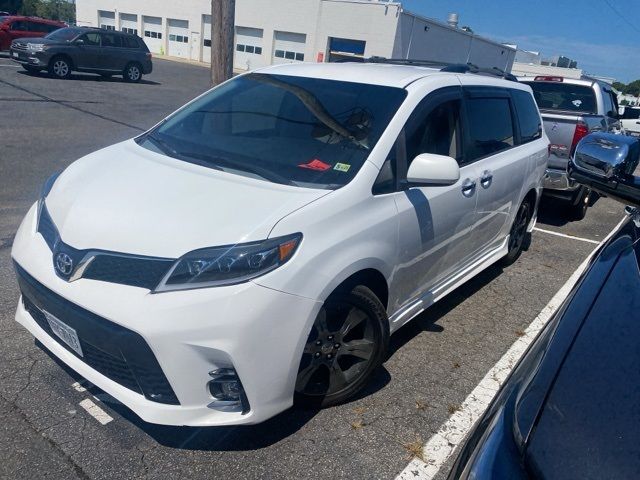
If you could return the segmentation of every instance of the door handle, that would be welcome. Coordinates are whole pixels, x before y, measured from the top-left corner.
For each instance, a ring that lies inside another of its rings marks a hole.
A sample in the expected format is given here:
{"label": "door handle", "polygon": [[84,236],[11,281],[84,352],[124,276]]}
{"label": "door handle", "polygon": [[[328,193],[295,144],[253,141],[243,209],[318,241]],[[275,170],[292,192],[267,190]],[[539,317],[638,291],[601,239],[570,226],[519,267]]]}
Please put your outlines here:
{"label": "door handle", "polygon": [[489,171],[485,171],[480,179],[480,182],[483,188],[489,188],[491,185],[493,177],[492,173]]}
{"label": "door handle", "polygon": [[465,197],[469,197],[472,196],[475,190],[476,186],[476,181],[473,181],[469,179],[466,179],[463,183],[461,188],[462,192]]}

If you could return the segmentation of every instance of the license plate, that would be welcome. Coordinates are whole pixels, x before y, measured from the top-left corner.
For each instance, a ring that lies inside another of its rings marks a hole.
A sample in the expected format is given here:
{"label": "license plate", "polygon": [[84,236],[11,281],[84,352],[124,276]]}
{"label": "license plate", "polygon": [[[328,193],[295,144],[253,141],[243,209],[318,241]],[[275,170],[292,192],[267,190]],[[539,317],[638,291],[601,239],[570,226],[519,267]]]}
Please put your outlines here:
{"label": "license plate", "polygon": [[12,56],[16,58],[20,57],[18,56],[20,55],[16,52],[12,52]]}
{"label": "license plate", "polygon": [[43,310],[45,316],[53,333],[63,341],[79,355],[83,357],[83,354],[79,340],[79,339],[75,330],[64,323],[50,313]]}

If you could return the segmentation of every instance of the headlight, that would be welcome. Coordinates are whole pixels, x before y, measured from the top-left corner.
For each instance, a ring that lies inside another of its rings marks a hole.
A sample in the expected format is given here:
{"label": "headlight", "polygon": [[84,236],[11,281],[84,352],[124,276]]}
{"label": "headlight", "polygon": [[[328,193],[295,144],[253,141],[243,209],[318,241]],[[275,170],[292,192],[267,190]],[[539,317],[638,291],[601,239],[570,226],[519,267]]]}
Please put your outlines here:
{"label": "headlight", "polygon": [[33,52],[39,52],[44,51],[47,47],[46,45],[42,44],[27,43],[27,49]]}
{"label": "headlight", "polygon": [[291,235],[267,240],[259,242],[201,249],[189,253],[178,259],[154,291],[159,292],[228,285],[242,283],[271,271],[286,263],[293,255],[301,241],[303,235],[299,233]]}

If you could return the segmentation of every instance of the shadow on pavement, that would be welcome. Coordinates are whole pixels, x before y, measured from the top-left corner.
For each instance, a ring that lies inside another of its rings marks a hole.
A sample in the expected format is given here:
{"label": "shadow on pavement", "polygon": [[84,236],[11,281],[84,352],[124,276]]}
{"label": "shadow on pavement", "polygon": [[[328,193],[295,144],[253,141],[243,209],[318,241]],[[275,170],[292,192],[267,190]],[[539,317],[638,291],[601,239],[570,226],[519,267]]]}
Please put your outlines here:
{"label": "shadow on pavement", "polygon": [[[560,227],[577,220],[571,220],[567,207],[560,202],[549,198],[543,197],[540,202],[537,221],[539,224],[543,224],[551,226]],[[592,191],[590,197],[589,206],[591,207],[599,200],[600,196],[596,193]]]}
{"label": "shadow on pavement", "polygon": [[17,74],[36,78],[39,77],[51,80],[66,81],[88,81],[110,83],[121,83],[131,85],[163,85],[160,83],[142,78],[138,83],[129,83],[124,81],[121,76],[116,75],[105,77],[99,75],[85,74],[72,74],[69,79],[64,79],[64,80],[51,77],[48,73],[44,71],[32,73],[25,71],[18,71]]}

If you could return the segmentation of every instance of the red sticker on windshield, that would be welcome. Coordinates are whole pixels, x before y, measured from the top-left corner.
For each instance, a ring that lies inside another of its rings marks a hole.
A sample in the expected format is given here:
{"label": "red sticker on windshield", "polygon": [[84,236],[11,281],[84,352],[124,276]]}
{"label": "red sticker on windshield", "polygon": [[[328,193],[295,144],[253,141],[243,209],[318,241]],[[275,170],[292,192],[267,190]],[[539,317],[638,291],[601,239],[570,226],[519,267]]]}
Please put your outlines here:
{"label": "red sticker on windshield", "polygon": [[318,159],[313,159],[313,160],[307,163],[297,165],[299,166],[297,167],[319,171],[325,171],[331,168],[331,165],[324,162]]}

